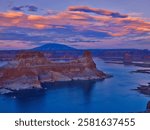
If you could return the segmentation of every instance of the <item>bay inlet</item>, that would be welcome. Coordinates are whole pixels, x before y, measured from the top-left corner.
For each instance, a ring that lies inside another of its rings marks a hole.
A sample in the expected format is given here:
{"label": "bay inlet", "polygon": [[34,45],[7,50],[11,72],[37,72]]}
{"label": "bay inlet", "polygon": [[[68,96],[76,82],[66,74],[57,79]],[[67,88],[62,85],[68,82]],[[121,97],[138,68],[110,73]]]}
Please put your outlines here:
{"label": "bay inlet", "polygon": [[[111,113],[116,112],[122,113],[131,112],[141,112],[145,111],[147,102],[149,101],[150,97],[139,93],[136,91],[131,90],[135,88],[140,84],[147,84],[149,81],[149,75],[141,73],[129,73],[136,70],[141,68],[140,67],[132,66],[126,66],[122,64],[117,64],[105,63],[101,60],[97,58],[94,59],[98,69],[102,70],[105,72],[113,75],[113,77],[104,80],[82,81],[58,82],[41,84],[45,88],[42,90],[28,90],[8,95],[0,95],[0,113],[7,113],[12,112],[10,113],[29,112],[42,112],[47,113],[56,112],[60,113],[61,112],[84,112],[82,113],[89,112],[96,112],[100,113],[109,112]],[[1,65],[5,63],[1,63]]]}

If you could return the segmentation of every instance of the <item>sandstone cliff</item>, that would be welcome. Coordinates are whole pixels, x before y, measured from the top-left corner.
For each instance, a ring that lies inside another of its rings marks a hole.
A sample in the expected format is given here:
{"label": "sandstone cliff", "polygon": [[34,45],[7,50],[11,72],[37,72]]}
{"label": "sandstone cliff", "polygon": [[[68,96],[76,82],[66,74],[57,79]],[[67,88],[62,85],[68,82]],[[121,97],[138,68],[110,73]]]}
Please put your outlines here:
{"label": "sandstone cliff", "polygon": [[103,79],[107,77],[107,75],[106,74],[99,70],[97,70],[96,65],[93,60],[90,51],[85,51],[82,57],[72,61],[63,63],[49,61],[41,52],[23,52],[17,55],[15,59],[6,65],[1,68],[0,69],[0,89],[15,90],[25,89],[38,88],[42,88],[41,83],[46,82],[64,81],[79,80],[84,80]]}

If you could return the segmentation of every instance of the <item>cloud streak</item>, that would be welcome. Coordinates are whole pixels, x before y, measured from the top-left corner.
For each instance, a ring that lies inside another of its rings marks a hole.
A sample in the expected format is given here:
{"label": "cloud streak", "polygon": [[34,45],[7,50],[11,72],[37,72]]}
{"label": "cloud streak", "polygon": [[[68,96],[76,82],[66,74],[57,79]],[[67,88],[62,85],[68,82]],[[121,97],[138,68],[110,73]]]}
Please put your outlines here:
{"label": "cloud streak", "polygon": [[77,11],[90,13],[94,13],[100,15],[110,16],[114,18],[127,18],[128,16],[129,15],[125,15],[118,13],[120,12],[115,12],[108,10],[101,9],[93,8],[86,6],[72,6],[67,9],[70,11]]}

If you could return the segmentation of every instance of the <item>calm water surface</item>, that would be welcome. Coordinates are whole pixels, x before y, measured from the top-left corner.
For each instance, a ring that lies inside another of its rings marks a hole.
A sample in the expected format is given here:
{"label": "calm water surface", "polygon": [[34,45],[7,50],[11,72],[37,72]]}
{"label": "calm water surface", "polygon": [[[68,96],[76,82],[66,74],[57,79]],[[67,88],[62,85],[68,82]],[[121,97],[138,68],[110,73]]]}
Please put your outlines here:
{"label": "calm water surface", "polygon": [[139,93],[136,91],[130,90],[136,88],[140,84],[147,84],[149,81],[149,74],[128,73],[133,70],[139,69],[139,67],[131,66],[127,66],[116,64],[112,64],[104,63],[102,60],[95,58],[95,60],[97,67],[105,72],[112,74],[115,77],[107,79],[100,81],[82,81],[51,83],[43,84],[44,90],[37,90],[23,91],[19,93],[12,95],[0,95],[0,112],[102,112],[100,113],[107,112],[141,112],[145,110],[147,102],[150,100],[150,97]]}

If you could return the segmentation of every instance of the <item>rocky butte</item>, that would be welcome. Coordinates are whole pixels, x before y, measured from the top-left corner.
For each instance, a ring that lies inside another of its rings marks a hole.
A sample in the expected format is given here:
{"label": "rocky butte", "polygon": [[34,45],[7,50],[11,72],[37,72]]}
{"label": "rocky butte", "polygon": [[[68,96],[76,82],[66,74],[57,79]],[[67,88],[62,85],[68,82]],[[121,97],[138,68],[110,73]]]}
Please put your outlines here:
{"label": "rocky butte", "polygon": [[89,51],[85,51],[82,57],[79,58],[71,61],[62,63],[60,62],[49,61],[44,55],[43,53],[39,52],[32,52],[26,51],[18,54],[15,59],[4,66],[0,68],[0,89],[1,93],[5,93],[10,92],[16,90],[28,89],[37,88],[42,88],[41,83],[48,82],[62,81],[83,80],[87,80],[104,79],[108,77],[108,75],[97,69],[95,64]]}

